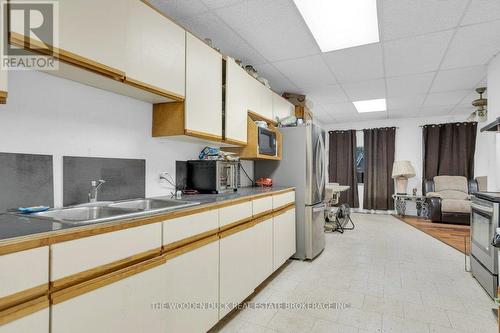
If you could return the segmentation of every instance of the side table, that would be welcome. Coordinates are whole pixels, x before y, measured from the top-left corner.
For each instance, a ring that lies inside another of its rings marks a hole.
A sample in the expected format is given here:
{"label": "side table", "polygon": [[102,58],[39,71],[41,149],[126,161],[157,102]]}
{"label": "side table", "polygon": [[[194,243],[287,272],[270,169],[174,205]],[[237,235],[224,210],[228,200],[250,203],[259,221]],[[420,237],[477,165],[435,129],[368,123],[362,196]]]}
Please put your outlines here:
{"label": "side table", "polygon": [[395,194],[392,196],[395,201],[397,214],[405,217],[406,209],[406,201],[414,201],[416,205],[417,213],[418,217],[428,218],[429,214],[428,205],[426,196],[418,195],[414,196],[409,194]]}

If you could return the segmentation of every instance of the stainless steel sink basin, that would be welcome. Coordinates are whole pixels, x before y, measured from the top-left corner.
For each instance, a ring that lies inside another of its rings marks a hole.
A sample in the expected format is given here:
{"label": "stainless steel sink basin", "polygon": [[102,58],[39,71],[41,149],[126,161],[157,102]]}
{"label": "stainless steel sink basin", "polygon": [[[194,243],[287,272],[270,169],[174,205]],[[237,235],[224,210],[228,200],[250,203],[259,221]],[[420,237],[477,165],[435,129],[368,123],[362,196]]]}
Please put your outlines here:
{"label": "stainless steel sink basin", "polygon": [[90,206],[86,207],[74,207],[70,208],[56,209],[38,213],[31,214],[31,216],[39,218],[55,220],[67,224],[83,224],[101,222],[112,220],[122,216],[138,213],[138,210],[132,209],[122,209],[110,207],[96,206]]}
{"label": "stainless steel sink basin", "polygon": [[196,205],[200,203],[194,202],[176,200],[160,199],[137,199],[135,200],[131,200],[113,203],[107,206],[110,207],[130,209],[135,209],[149,212],[158,211],[167,211],[173,209],[181,208]]}

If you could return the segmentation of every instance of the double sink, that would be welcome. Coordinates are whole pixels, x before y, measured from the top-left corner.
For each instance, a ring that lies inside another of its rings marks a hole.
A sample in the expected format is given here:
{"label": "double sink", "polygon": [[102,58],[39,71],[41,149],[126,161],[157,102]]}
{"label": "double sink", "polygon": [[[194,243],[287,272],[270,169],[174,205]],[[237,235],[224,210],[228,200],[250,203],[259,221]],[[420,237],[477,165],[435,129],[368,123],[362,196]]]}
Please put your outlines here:
{"label": "double sink", "polygon": [[197,205],[200,203],[195,202],[167,199],[135,199],[131,200],[112,202],[98,202],[57,209],[52,209],[47,211],[30,214],[30,217],[46,220],[56,221],[63,224],[78,225],[105,222],[127,218],[138,217],[156,214],[176,209]]}

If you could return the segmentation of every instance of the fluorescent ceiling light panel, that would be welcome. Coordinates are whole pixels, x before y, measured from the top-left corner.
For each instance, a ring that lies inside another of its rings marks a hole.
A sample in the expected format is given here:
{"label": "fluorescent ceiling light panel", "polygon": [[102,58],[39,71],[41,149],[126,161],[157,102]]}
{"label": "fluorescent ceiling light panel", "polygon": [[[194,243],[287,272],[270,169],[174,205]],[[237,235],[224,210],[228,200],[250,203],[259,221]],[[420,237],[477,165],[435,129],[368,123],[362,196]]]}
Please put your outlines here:
{"label": "fluorescent ceiling light panel", "polygon": [[360,101],[353,102],[354,105],[359,113],[377,112],[386,111],[387,109],[386,104],[386,100],[385,98],[383,99],[376,99]]}
{"label": "fluorescent ceiling light panel", "polygon": [[293,0],[304,19],[320,48],[322,52],[326,52],[378,42],[380,41],[379,34],[377,10],[377,5],[376,0]]}

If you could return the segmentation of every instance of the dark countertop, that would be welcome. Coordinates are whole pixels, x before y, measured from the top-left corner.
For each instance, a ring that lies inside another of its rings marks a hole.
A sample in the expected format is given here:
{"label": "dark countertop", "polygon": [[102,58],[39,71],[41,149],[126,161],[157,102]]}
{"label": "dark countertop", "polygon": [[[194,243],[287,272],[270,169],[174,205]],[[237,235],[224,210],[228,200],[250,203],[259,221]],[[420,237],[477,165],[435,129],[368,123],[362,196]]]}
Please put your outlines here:
{"label": "dark countertop", "polygon": [[[49,233],[62,230],[79,228],[91,225],[101,225],[109,222],[104,222],[92,224],[79,225],[63,224],[56,221],[43,220],[29,217],[29,215],[23,216],[4,213],[0,215],[0,242],[9,240],[20,237]],[[193,207],[199,207],[210,204],[221,203],[225,201],[237,199],[249,196],[259,195],[289,189],[292,187],[274,187],[270,188],[248,187],[246,188],[241,188],[236,192],[231,192],[220,194],[208,194],[184,195],[181,200],[188,201],[195,201],[201,204]],[[175,211],[189,210],[194,206],[176,209]],[[142,216],[145,217],[166,214],[166,212]],[[130,220],[126,218],[120,218],[111,222],[115,223],[121,220]],[[166,198],[171,199],[171,196],[159,196],[153,198]]]}

